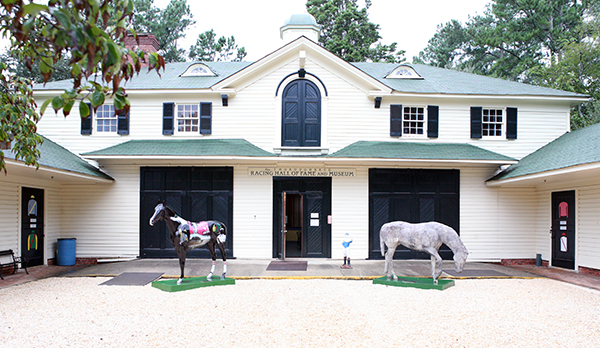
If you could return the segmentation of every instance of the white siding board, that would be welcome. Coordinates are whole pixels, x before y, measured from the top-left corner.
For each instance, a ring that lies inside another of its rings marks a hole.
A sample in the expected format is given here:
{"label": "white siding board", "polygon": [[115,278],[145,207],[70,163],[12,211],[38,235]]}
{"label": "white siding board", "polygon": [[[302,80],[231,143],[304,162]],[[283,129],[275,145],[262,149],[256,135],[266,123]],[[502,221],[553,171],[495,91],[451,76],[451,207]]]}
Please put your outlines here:
{"label": "white siding board", "polygon": [[460,210],[461,232],[461,238],[470,252],[469,261],[498,261],[502,259],[535,258],[536,242],[535,234],[536,218],[536,197],[534,189],[517,189],[495,188],[486,187],[483,181],[491,175],[490,169],[480,168],[463,168],[461,172]]}
{"label": "white siding board", "polygon": [[19,251],[20,231],[19,213],[20,201],[20,187],[15,184],[0,181],[0,250],[12,249],[16,252]]}
{"label": "white siding board", "polygon": [[600,260],[598,256],[600,248],[600,185],[593,185],[595,186],[584,187],[578,190],[577,198],[577,214],[576,218],[578,223],[576,232],[577,254],[577,265],[586,267],[600,269]]}
{"label": "white siding board", "polygon": [[350,245],[350,255],[351,259],[364,259],[368,258],[369,243],[369,209],[368,168],[359,167],[356,171],[356,177],[336,177],[332,178],[332,223],[331,230],[332,240],[331,244],[332,248],[331,258],[343,258],[343,251],[342,242],[347,232],[354,241]]}
{"label": "white siding board", "polygon": [[248,167],[244,166],[236,166],[234,169],[234,198],[233,209],[234,213],[233,220],[234,229],[233,242],[233,252],[235,257],[242,258],[268,259],[272,258],[273,244],[273,209],[272,178],[268,176],[260,177],[250,177],[248,174]]}
{"label": "white siding board", "polygon": [[134,257],[139,255],[139,166],[106,166],[106,170],[116,181],[112,184],[78,185],[64,185],[62,197],[63,204],[62,223],[62,238],[77,238],[77,257],[109,258],[128,257]]}

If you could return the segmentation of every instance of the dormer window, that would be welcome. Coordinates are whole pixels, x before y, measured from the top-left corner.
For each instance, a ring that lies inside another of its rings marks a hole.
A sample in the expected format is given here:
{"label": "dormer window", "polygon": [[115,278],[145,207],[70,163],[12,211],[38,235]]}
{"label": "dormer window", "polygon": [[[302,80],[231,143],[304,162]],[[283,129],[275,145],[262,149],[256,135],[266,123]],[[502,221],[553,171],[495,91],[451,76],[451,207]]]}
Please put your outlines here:
{"label": "dormer window", "polygon": [[184,73],[180,75],[181,77],[200,76],[216,76],[216,75],[207,65],[200,63],[196,63],[189,66]]}
{"label": "dormer window", "polygon": [[422,78],[412,67],[408,66],[400,66],[395,69],[390,74],[386,76],[386,78],[403,79],[422,79]]}

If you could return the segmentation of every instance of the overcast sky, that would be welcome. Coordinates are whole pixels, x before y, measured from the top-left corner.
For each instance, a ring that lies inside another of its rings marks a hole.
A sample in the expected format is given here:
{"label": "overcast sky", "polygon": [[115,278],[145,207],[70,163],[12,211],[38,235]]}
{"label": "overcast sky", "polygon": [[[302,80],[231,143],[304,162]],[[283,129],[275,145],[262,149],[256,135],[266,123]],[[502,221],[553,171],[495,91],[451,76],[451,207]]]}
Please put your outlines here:
{"label": "overcast sky", "polygon": [[[213,28],[218,36],[234,36],[239,47],[245,47],[247,52],[246,61],[256,61],[282,46],[279,29],[291,15],[306,12],[306,0],[187,0],[197,23],[186,32],[186,38],[181,40],[179,46],[187,50],[195,43],[199,34]],[[453,19],[466,22],[470,16],[483,13],[490,0],[426,0],[422,1],[408,0],[372,0],[372,5],[368,10],[370,22],[379,24],[383,44],[398,43],[398,48],[405,50],[408,62],[427,46],[427,42],[436,32],[437,25],[445,23]],[[154,6],[164,9],[170,0],[154,0]],[[0,40],[1,51],[3,52],[8,40]],[[365,3],[359,0],[360,7]]]}
{"label": "overcast sky", "polygon": [[[234,36],[238,46],[245,47],[248,54],[245,61],[256,61],[280,47],[283,43],[280,38],[279,29],[291,15],[306,12],[306,0],[223,0],[213,1],[187,0],[197,24],[186,33],[187,37],[178,44],[187,50],[193,44],[200,33],[213,29],[218,36]],[[483,13],[490,0],[427,0],[423,1],[405,0],[372,0],[372,5],[368,10],[370,22],[380,25],[383,45],[398,42],[398,48],[406,51],[405,57],[410,62],[414,56],[426,47],[428,41],[436,32],[437,25],[456,19],[464,23],[471,16]],[[154,6],[161,8],[166,7],[170,0],[154,0]],[[359,0],[360,7],[364,3]]]}

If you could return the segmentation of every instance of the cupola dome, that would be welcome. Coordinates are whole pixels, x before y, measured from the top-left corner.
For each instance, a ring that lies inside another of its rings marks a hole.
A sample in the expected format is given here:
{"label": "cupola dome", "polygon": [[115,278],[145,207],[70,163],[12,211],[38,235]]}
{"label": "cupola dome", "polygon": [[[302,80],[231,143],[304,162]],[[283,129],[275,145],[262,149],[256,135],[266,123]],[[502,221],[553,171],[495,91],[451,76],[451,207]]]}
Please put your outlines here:
{"label": "cupola dome", "polygon": [[313,16],[307,13],[295,14],[285,21],[284,25],[280,29],[280,36],[286,43],[294,40],[301,36],[304,36],[317,43],[320,35],[320,28]]}

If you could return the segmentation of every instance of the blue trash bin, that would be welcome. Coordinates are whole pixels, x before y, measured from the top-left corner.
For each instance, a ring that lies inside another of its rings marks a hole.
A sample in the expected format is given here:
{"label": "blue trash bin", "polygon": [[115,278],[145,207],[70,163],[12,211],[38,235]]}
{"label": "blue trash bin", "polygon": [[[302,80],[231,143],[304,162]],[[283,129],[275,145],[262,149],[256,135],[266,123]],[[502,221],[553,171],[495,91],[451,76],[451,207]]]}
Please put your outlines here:
{"label": "blue trash bin", "polygon": [[57,264],[60,266],[70,266],[75,265],[76,261],[76,238],[59,238],[57,246]]}

